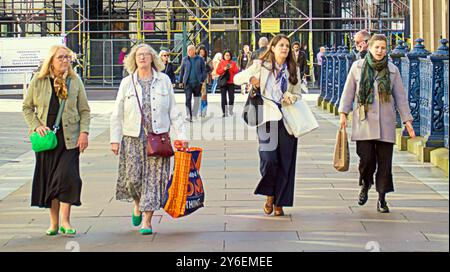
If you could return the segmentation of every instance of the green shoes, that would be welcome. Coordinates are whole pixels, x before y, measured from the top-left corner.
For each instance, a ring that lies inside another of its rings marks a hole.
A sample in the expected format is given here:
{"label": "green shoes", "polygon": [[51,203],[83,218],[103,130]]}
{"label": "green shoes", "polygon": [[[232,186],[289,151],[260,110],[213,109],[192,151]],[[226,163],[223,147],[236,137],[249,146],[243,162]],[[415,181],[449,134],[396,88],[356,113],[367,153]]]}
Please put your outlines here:
{"label": "green shoes", "polygon": [[58,234],[59,233],[57,228],[56,230],[49,229],[46,231],[46,235],[49,236],[54,236]]}
{"label": "green shoes", "polygon": [[140,233],[143,235],[151,235],[153,232],[151,228],[142,228],[144,229],[140,229]]}
{"label": "green shoes", "polygon": [[67,235],[74,235],[76,234],[76,230],[74,229],[65,229],[62,225],[60,228],[60,232]]}
{"label": "green shoes", "polygon": [[141,224],[142,220],[142,212],[140,216],[136,216],[135,217],[134,212],[133,210],[132,217],[132,222],[133,226],[139,226]]}

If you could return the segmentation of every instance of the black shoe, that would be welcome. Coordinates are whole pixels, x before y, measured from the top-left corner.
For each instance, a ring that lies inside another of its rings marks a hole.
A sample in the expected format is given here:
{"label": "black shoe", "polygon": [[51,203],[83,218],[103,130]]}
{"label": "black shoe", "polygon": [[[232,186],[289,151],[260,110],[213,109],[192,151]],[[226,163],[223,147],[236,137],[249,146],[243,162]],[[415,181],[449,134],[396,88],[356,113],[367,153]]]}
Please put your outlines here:
{"label": "black shoe", "polygon": [[386,201],[378,201],[377,204],[377,211],[380,213],[388,213],[390,212],[387,204]]}
{"label": "black shoe", "polygon": [[368,200],[368,193],[370,189],[371,186],[367,187],[365,186],[361,186],[361,190],[359,196],[358,204],[361,206],[365,205]]}

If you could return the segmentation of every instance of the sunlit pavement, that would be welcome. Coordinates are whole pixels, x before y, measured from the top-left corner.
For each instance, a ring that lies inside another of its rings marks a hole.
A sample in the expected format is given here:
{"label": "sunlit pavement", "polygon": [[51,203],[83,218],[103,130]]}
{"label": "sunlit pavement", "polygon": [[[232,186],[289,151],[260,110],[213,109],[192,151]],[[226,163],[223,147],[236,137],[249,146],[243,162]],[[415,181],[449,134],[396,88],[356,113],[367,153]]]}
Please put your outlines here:
{"label": "sunlit pavement", "polygon": [[[27,130],[21,114],[21,104],[19,100],[0,100],[1,131],[0,138],[2,149],[0,157],[0,251],[230,251],[449,251],[449,221],[448,181],[441,170],[429,164],[420,163],[410,153],[394,151],[394,182],[396,191],[386,196],[392,213],[379,215],[376,210],[377,193],[372,188],[367,205],[362,207],[357,205],[358,187],[358,158],[355,152],[355,145],[351,143],[351,169],[345,173],[336,172],[331,163],[338,122],[338,118],[315,107],[316,95],[304,95],[317,117],[320,128],[300,139],[298,149],[295,200],[294,207],[285,209],[286,217],[266,216],[263,211],[264,197],[252,194],[259,179],[259,162],[255,133],[244,126],[240,118],[244,97],[237,94],[236,116],[222,119],[219,101],[220,95],[210,96],[209,112],[214,115],[190,125],[191,146],[199,146],[205,149],[201,171],[206,194],[205,207],[185,218],[173,219],[162,210],[157,212],[153,222],[154,235],[143,237],[131,223],[132,204],[114,200],[118,161],[109,148],[109,115],[113,101],[91,101],[92,119],[89,150],[81,156],[81,170],[83,182],[82,206],[73,208],[72,222],[79,232],[75,237],[45,237],[49,222],[48,210],[30,207],[31,180],[34,166],[34,155],[31,151],[26,135]],[[184,112],[184,95],[177,95],[178,107]]]}

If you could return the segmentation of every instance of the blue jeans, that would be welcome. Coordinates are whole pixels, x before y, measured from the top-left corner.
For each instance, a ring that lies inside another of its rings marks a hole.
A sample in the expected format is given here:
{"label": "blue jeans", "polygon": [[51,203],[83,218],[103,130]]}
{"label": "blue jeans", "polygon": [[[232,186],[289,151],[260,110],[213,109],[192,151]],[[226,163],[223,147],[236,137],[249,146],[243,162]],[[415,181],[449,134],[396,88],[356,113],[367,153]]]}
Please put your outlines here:
{"label": "blue jeans", "polygon": [[214,79],[212,85],[211,92],[213,95],[216,91],[218,83],[218,78]]}

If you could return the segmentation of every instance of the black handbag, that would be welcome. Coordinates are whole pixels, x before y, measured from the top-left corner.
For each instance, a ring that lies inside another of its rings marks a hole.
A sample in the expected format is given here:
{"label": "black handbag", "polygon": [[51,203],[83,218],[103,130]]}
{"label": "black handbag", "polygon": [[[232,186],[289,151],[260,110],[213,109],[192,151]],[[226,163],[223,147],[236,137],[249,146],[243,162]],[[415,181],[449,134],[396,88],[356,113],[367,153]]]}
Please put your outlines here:
{"label": "black handbag", "polygon": [[218,80],[218,85],[216,85],[220,88],[226,87],[227,86],[227,82],[228,82],[230,78],[230,74],[228,70],[226,70],[224,74],[220,76]]}
{"label": "black handbag", "polygon": [[260,89],[258,88],[259,89],[252,88],[249,94],[246,102],[244,108],[242,116],[243,119],[247,125],[254,127],[258,125],[262,122],[263,118],[263,105],[264,103],[263,98],[260,93]]}

